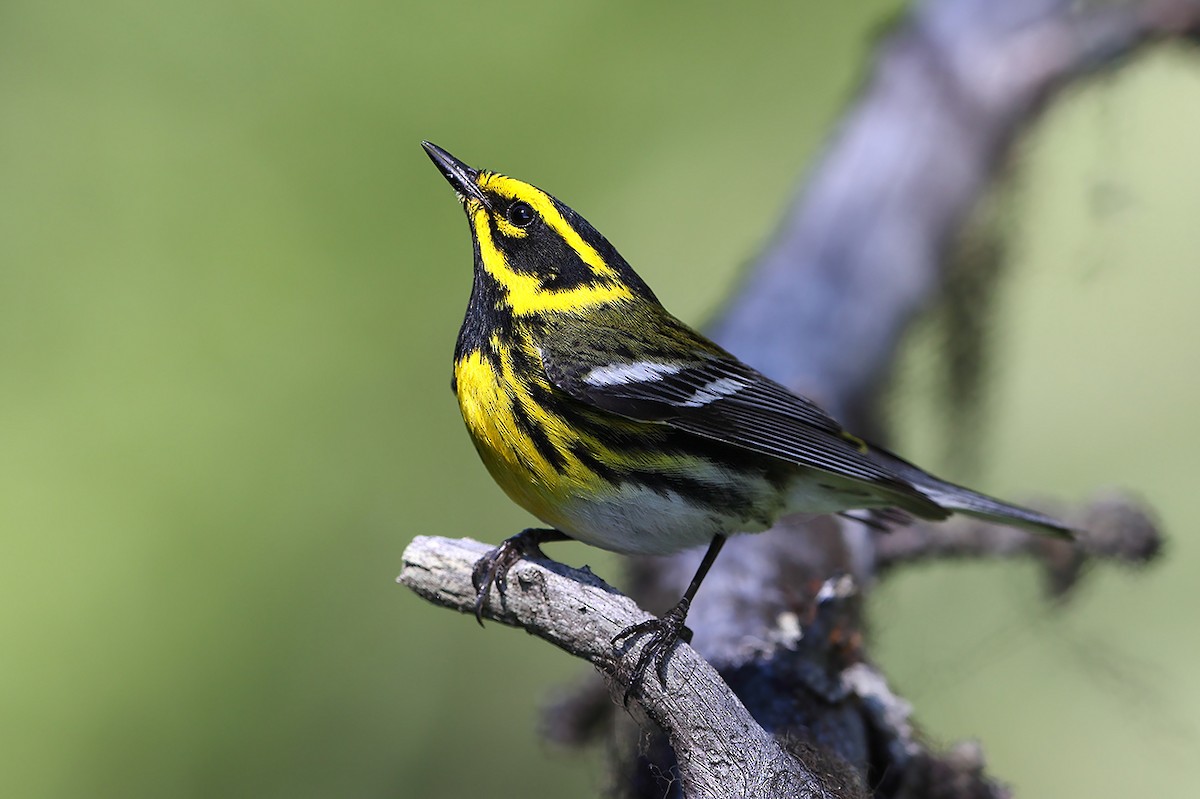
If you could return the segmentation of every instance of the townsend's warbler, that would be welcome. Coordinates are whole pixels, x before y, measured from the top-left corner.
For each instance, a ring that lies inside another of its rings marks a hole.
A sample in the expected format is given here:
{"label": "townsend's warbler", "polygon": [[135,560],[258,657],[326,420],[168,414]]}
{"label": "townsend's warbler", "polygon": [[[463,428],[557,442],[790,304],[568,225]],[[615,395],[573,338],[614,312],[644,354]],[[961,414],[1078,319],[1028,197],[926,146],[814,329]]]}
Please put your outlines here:
{"label": "townsend's warbler", "polygon": [[474,284],[454,355],[453,387],[471,438],[493,478],[513,500],[552,527],[515,535],[479,561],[475,570],[478,616],[493,584],[503,593],[505,576],[514,561],[546,541],[572,539],[622,553],[666,554],[701,544],[710,545],[703,564],[679,605],[659,620],[631,628],[618,637],[652,631],[635,668],[635,680],[653,662],[662,677],[663,659],[679,635],[692,597],[728,534],[765,530],[781,515],[838,513],[851,510],[893,508],[923,519],[942,519],[956,511],[1057,536],[1070,536],[1068,529],[1054,519],[951,484],[847,432],[820,408],[752,369],[665,310],[648,287],[606,239],[572,209],[530,184],[496,173],[473,169],[428,141],[425,150],[454,189],[467,214],[474,243]]}

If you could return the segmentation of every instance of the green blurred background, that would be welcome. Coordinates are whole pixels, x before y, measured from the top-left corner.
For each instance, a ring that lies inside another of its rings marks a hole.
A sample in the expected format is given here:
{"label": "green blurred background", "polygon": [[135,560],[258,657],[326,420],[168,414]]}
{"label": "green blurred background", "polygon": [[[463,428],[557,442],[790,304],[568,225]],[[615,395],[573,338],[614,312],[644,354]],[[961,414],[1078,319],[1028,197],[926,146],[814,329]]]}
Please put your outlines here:
{"label": "green blurred background", "polygon": [[[450,354],[470,283],[468,231],[451,194],[418,146],[427,137],[466,159],[544,184],[607,232],[677,314],[702,320],[767,236],[858,77],[877,25],[898,3],[776,4],[249,2],[8,3],[0,9],[0,795],[15,797],[589,796],[603,780],[600,759],[550,751],[535,738],[536,709],[552,688],[580,673],[582,666],[526,636],[432,608],[394,584],[405,544],[416,534],[472,535],[493,542],[526,524],[478,467],[448,388]],[[935,740],[980,737],[994,771],[1030,797],[1176,794],[1198,751],[1197,520],[1197,341],[1200,61],[1163,52],[1057,108],[1023,151],[1015,217],[1016,278],[1004,290],[1004,324],[980,485],[997,493],[1082,499],[1097,485],[1132,485],[1158,506],[1173,536],[1166,564],[1142,576],[1104,570],[1064,613],[1046,610],[1033,567],[999,564],[927,568],[905,574],[875,594],[876,652]],[[907,362],[897,418],[906,451],[937,464],[945,447],[932,423],[931,356]],[[553,553],[616,578],[617,559],[567,545]]]}

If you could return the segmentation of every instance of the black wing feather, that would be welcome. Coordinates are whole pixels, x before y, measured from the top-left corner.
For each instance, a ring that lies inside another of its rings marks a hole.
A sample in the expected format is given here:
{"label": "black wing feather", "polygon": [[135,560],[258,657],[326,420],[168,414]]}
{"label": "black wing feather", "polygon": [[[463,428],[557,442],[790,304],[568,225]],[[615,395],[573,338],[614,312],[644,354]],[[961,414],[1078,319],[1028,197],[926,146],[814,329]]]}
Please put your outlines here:
{"label": "black wing feather", "polygon": [[[1071,538],[1072,530],[1053,518],[944,481],[881,448],[870,446],[844,431],[840,424],[814,404],[747,366],[668,315],[633,313],[618,325],[604,324],[547,329],[541,353],[544,369],[552,384],[576,399],[600,409],[641,421],[662,423],[691,434],[872,486],[880,499],[918,516],[937,519],[959,512],[1045,534]],[[639,339],[637,348],[628,345],[632,334]]]}
{"label": "black wing feather", "polygon": [[[898,475],[871,458],[837,422],[816,406],[723,352],[706,353],[681,362],[676,356],[597,366],[552,345],[542,349],[543,368],[554,385],[575,398],[595,407],[641,421],[661,422],[695,435],[741,447],[761,454],[890,490],[911,501],[905,505],[922,515],[941,517],[947,513]],[[662,365],[667,369],[646,369],[644,379],[595,380],[596,370],[636,364]],[[712,391],[724,381],[725,393]]]}

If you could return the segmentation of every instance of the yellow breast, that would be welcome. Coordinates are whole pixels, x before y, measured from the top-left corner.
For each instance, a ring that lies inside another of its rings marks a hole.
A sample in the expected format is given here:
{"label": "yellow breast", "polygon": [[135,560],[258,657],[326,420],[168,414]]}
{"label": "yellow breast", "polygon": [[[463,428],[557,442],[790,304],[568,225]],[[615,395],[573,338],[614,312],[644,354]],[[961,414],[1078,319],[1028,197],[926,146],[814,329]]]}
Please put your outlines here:
{"label": "yellow breast", "polygon": [[515,502],[548,523],[558,525],[562,523],[558,509],[573,496],[592,490],[595,477],[569,451],[574,435],[562,419],[533,401],[528,380],[545,380],[544,375],[514,375],[510,358],[502,353],[493,358],[475,350],[459,358],[455,364],[455,382],[461,413],[481,458],[494,479]]}

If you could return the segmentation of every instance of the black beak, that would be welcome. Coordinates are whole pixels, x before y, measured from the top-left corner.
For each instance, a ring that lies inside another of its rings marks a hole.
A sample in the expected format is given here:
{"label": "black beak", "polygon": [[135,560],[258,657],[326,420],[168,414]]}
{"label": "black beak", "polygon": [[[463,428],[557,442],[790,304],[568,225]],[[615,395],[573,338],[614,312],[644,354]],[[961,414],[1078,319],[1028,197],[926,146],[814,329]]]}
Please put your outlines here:
{"label": "black beak", "polygon": [[476,182],[479,172],[459,160],[443,149],[428,141],[423,141],[422,145],[427,154],[461,198],[470,197],[478,200],[491,211],[491,205],[485,194],[481,191]]}

